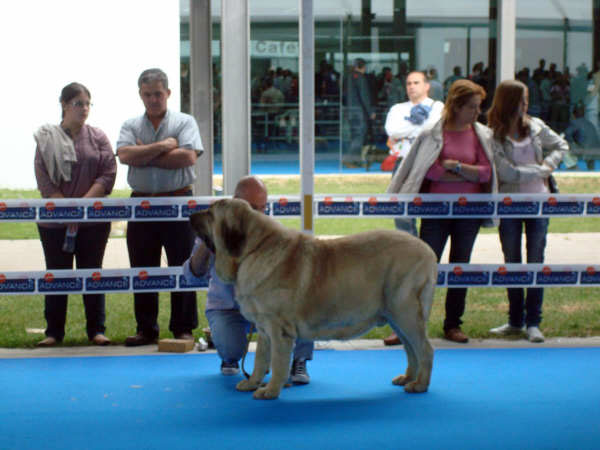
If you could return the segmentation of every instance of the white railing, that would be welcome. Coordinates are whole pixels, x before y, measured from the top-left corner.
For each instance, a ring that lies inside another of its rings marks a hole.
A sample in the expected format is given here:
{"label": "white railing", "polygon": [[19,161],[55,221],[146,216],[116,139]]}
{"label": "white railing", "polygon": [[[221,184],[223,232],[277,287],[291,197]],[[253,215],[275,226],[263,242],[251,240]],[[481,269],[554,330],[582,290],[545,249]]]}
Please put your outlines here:
{"label": "white railing", "polygon": [[[600,194],[416,194],[330,195],[320,194],[314,196],[313,214],[317,217],[343,218],[356,217],[380,218],[411,217],[446,218],[559,217],[600,217]],[[226,197],[153,197],[148,198],[44,199],[15,199],[0,201],[0,222],[151,221],[187,220],[192,213],[208,208],[213,202]],[[0,272],[0,295],[30,295],[39,294],[162,291],[207,289],[207,280],[195,285],[189,284],[183,276],[181,267],[126,269],[92,269]],[[439,264],[438,269],[438,287],[509,287],[600,286],[600,265],[530,264]],[[274,218],[300,217],[300,196],[269,196],[266,213]]]}

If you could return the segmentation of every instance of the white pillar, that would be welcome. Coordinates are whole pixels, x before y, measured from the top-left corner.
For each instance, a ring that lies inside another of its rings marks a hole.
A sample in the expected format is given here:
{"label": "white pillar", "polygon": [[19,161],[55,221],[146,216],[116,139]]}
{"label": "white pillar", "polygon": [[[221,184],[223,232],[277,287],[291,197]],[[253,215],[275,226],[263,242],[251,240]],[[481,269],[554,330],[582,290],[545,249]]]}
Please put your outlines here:
{"label": "white pillar", "polygon": [[212,30],[212,24],[210,0],[190,0],[190,78],[191,112],[199,126],[204,152],[196,162],[195,171],[197,176],[194,186],[194,194],[200,196],[212,195],[213,175],[213,107],[212,84],[212,56],[211,52]]}
{"label": "white pillar", "polygon": [[514,79],[515,75],[516,43],[516,0],[497,0],[498,9],[497,14],[498,19],[497,34],[497,55],[496,82],[497,84],[504,80],[510,79]]}
{"label": "white pillar", "polygon": [[248,2],[237,0],[222,0],[221,45],[221,65],[222,129],[223,186],[225,195],[233,195],[238,179],[250,173],[250,107],[249,46],[250,39],[249,28]]}
{"label": "white pillar", "polygon": [[300,87],[299,91],[300,97],[300,161],[301,183],[302,230],[306,233],[314,234],[313,219],[314,169],[314,128],[315,124],[314,113],[315,108],[314,85],[314,29],[313,0],[299,0],[300,14],[299,26],[300,30]]}

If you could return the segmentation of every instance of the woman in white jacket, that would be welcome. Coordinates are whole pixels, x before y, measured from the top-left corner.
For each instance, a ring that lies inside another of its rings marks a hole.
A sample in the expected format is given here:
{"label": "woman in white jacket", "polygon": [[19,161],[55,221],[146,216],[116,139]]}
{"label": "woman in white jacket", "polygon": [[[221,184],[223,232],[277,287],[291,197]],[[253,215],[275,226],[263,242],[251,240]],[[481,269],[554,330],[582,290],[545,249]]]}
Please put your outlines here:
{"label": "woman in white jacket", "polygon": [[[548,180],[550,175],[559,165],[569,148],[567,142],[557,134],[541,120],[527,115],[528,103],[528,87],[519,81],[505,80],[497,87],[491,108],[488,112],[488,123],[494,134],[493,147],[499,182],[499,191],[509,193],[546,193],[551,192]],[[526,236],[527,263],[543,263],[548,225],[548,218],[504,218],[500,220],[499,234],[506,263],[522,263],[521,246],[523,228]],[[521,335],[525,326],[528,339],[533,342],[543,342],[544,337],[540,329],[543,295],[543,288],[528,288],[526,296],[523,288],[508,288],[509,310],[509,320],[507,324],[491,329],[490,333],[498,335]]]}

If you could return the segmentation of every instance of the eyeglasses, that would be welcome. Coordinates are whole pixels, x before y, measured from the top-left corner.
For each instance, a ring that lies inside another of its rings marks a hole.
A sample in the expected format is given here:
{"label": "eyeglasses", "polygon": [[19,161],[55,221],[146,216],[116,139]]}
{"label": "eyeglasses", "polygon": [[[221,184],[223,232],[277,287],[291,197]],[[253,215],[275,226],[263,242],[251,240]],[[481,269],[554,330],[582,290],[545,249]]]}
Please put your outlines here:
{"label": "eyeglasses", "polygon": [[75,101],[70,104],[74,107],[79,108],[87,107],[90,108],[94,105],[90,102],[79,101]]}

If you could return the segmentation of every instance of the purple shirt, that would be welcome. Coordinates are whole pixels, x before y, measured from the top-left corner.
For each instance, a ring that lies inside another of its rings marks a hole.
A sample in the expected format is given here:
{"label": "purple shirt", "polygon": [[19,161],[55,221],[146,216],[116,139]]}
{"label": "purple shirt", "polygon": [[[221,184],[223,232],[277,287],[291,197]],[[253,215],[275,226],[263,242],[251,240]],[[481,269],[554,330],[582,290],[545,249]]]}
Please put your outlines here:
{"label": "purple shirt", "polygon": [[[34,162],[35,173],[39,191],[44,199],[59,191],[66,198],[80,198],[84,196],[95,182],[104,185],[105,195],[109,195],[112,191],[115,182],[117,166],[112,146],[104,132],[97,128],[84,124],[74,141],[74,145],[77,161],[72,165],[71,176],[71,181],[67,182],[63,180],[58,186],[53,183],[50,178],[38,148],[36,150]],[[42,223],[42,226],[54,225]]]}
{"label": "purple shirt", "polygon": [[[431,166],[425,177],[431,181],[429,193],[479,193],[483,192],[482,185],[488,182],[491,177],[491,166],[473,128],[462,131],[443,131],[443,147],[437,161]],[[468,181],[460,182],[444,182],[440,180],[446,170],[439,162],[446,159],[459,160],[461,163],[478,166],[479,178],[479,182],[472,182]]]}

